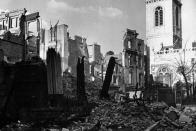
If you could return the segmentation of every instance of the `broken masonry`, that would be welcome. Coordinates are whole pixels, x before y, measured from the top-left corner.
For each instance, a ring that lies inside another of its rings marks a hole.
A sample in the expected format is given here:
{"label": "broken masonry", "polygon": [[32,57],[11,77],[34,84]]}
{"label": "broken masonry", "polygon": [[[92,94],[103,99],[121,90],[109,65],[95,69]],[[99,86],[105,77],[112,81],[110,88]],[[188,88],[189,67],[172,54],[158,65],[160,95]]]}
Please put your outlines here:
{"label": "broken masonry", "polygon": [[102,90],[100,92],[100,99],[104,99],[102,98],[106,99],[110,99],[110,97],[108,93],[110,84],[111,82],[114,69],[115,65],[116,61],[115,63],[115,58],[113,57],[111,57],[109,61],[106,73],[104,82],[102,88]]}

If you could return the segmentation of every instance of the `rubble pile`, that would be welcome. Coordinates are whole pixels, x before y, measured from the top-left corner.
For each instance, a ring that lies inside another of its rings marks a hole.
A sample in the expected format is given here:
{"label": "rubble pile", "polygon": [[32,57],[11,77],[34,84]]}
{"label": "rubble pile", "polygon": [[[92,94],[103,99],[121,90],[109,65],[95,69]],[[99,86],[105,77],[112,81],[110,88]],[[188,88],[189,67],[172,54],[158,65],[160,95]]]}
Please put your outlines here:
{"label": "rubble pile", "polygon": [[[148,103],[148,101],[132,99],[117,100],[116,97],[112,98],[109,100],[104,99],[100,100],[99,95],[101,89],[102,81],[94,81],[94,82],[86,80],[85,85],[88,102],[84,105],[76,104],[78,102],[73,101],[67,103],[66,106],[70,105],[70,108],[66,108],[59,112],[57,110],[58,115],[59,116],[52,120],[44,120],[38,123],[34,122],[29,122],[23,123],[23,121],[17,121],[19,122],[9,124],[2,129],[33,129],[37,128],[45,130],[52,130],[81,131],[137,131],[163,131],[161,130],[170,131],[192,131],[196,130],[196,107],[192,106],[187,106],[179,108],[170,107],[163,102]],[[67,74],[63,82],[65,95],[74,99],[76,95],[76,88],[78,86],[71,83],[76,83],[76,78],[75,78],[69,74]],[[74,111],[71,110],[74,109]]]}
{"label": "rubble pile", "polygon": [[196,110],[188,108],[182,109],[184,110],[174,108],[169,106],[163,102],[156,102],[150,104],[146,102],[144,104],[138,105],[138,103],[134,101],[125,102],[117,102],[113,99],[109,101],[107,100],[99,100],[98,95],[100,93],[102,82],[100,81],[90,82],[86,81],[86,91],[89,103],[96,103],[96,107],[92,109],[90,115],[85,118],[85,121],[75,121],[66,128],[71,130],[80,128],[82,130],[97,131],[101,130],[105,131],[110,130],[114,130],[127,129],[131,131],[141,131],[164,130],[169,131],[169,130],[173,131],[177,130],[181,131],[188,130],[196,130],[195,126],[196,124]]}
{"label": "rubble pile", "polygon": [[[133,102],[125,103],[118,103],[110,101],[106,101],[102,100],[101,101],[97,101],[98,105],[98,106],[94,108],[91,112],[91,114],[87,117],[86,118],[85,122],[75,122],[77,127],[82,127],[87,130],[91,130],[99,124],[100,125],[98,130],[106,130],[106,131],[110,129],[116,130],[121,129],[127,129],[135,131],[140,131],[144,130],[150,125],[154,124],[156,122],[151,117],[152,115],[156,116],[156,119],[161,118],[162,113],[161,113],[165,107],[164,106],[161,110],[161,107],[156,109],[152,106],[146,107],[136,106],[138,105]],[[150,112],[145,112],[147,107]],[[150,110],[153,108],[154,110]]]}
{"label": "rubble pile", "polygon": [[102,101],[97,101],[98,105],[98,106],[94,108],[89,116],[85,118],[85,122],[78,121],[73,124],[70,129],[76,128],[80,128],[87,131],[106,131],[110,130],[114,131],[121,130],[123,131],[127,129],[127,130],[132,131],[157,131],[155,130],[162,131],[162,130],[169,131],[192,131],[196,130],[196,112],[191,111],[187,112],[187,109],[185,110],[180,111],[173,107],[168,107],[165,103],[161,102],[154,103],[144,106],[139,106],[133,102],[125,103],[118,103],[110,101],[106,101],[100,100]]}
{"label": "rubble pile", "polygon": [[99,106],[92,110],[91,115],[88,117],[88,121],[93,121],[95,122],[100,121],[101,125],[106,128],[129,128],[136,131],[143,130],[149,125],[153,124],[153,122],[150,117],[145,111],[144,108],[136,106],[136,104],[134,103],[123,103],[125,104],[119,103],[101,101],[99,104]]}
{"label": "rubble pile", "polygon": [[[167,106],[164,102],[157,102],[149,104],[144,102],[144,105],[139,105],[135,102],[117,102],[110,100],[100,100],[96,99],[96,107],[91,110],[90,114],[84,117],[84,116],[79,119],[73,114],[65,120],[62,114],[62,122],[60,119],[56,120],[51,123],[46,123],[45,127],[41,127],[44,129],[50,129],[61,130],[63,129],[69,131],[77,131],[75,130],[84,131],[127,131],[125,130],[132,131],[163,131],[161,130],[168,131],[196,131],[196,110],[195,106],[191,107],[186,106],[185,108],[177,109],[176,108]],[[31,129],[33,124],[24,124],[20,123],[8,125],[5,129],[16,128],[24,128]],[[59,124],[60,121],[60,126]]]}
{"label": "rubble pile", "polygon": [[[63,88],[64,92],[63,90],[65,96],[74,97],[76,96],[76,92],[77,84],[76,84],[77,82],[77,78],[70,74],[71,73],[65,72],[64,71],[63,84]],[[90,101],[96,97],[101,89],[102,85],[102,83],[101,79],[95,79],[95,81],[91,81],[87,79],[85,81],[85,87],[88,99]]]}
{"label": "rubble pile", "polygon": [[[187,108],[190,109],[187,105],[185,108],[186,109],[180,109],[180,110],[173,107],[169,107],[164,110],[164,113],[161,119],[152,125],[153,126],[148,127],[146,131],[157,130],[175,131],[194,131],[196,130],[195,117],[196,119],[196,114],[195,110],[193,114],[193,112],[189,112],[189,114],[186,110]],[[196,110],[196,107],[194,107],[195,108]]]}

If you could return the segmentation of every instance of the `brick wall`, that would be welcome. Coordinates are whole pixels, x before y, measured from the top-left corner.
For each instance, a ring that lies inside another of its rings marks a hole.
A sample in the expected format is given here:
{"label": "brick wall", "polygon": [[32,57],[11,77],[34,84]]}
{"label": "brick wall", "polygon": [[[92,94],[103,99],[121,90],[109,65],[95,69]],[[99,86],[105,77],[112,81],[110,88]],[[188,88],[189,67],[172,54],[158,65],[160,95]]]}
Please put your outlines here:
{"label": "brick wall", "polygon": [[21,60],[23,55],[23,46],[20,44],[15,43],[2,40],[0,40],[0,49],[3,49],[5,57],[7,57],[7,60],[11,62],[16,62]]}

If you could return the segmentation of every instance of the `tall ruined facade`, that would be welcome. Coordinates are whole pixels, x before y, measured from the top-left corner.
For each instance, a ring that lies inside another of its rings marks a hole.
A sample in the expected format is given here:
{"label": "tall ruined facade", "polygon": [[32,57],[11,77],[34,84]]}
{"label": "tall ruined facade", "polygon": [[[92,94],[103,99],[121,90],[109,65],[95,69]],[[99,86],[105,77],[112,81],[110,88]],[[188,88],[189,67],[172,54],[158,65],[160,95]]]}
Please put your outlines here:
{"label": "tall ruined facade", "polygon": [[102,65],[103,57],[101,53],[101,46],[99,44],[95,43],[94,44],[88,45],[89,56],[90,68],[90,75],[96,78],[101,78],[103,77],[102,73],[103,69]]}
{"label": "tall ruined facade", "polygon": [[145,66],[146,65],[144,60],[145,52],[145,45],[143,40],[137,38],[138,34],[135,30],[133,30],[127,29],[127,30],[124,36],[124,48],[122,54],[122,58],[123,74],[124,86],[125,91],[130,91],[134,89],[137,85],[139,89],[140,88],[144,86]]}
{"label": "tall ruined facade", "polygon": [[61,56],[61,64],[62,70],[64,70],[69,67],[68,66],[66,63],[68,63],[68,58],[69,54],[68,47],[68,43],[67,30],[68,26],[64,24],[60,25],[59,24],[56,28],[44,29],[41,30],[41,36],[40,53],[40,57],[44,60],[46,60],[46,55],[49,48],[54,48]]}
{"label": "tall ruined facade", "polygon": [[30,57],[38,55],[39,49],[39,29],[40,25],[39,20],[39,12],[34,13],[26,15],[27,10],[25,9],[18,9],[20,10],[15,10],[8,12],[4,12],[0,14],[0,47],[4,52],[5,56],[5,60],[12,63],[26,59],[30,58]]}
{"label": "tall ruined facade", "polygon": [[61,62],[62,72],[67,71],[75,76],[76,76],[76,68],[78,57],[80,57],[85,56],[84,61],[85,75],[89,75],[89,60],[88,62],[89,56],[87,46],[86,39],[81,37],[82,36],[75,36],[75,38],[73,39],[71,39],[67,30],[68,30],[68,25],[63,24],[61,25],[56,25],[56,27],[52,27],[49,29],[42,29],[41,32],[41,36],[40,53],[40,57],[44,60],[46,60],[46,55],[47,51],[49,48],[53,48],[60,54],[61,58]]}
{"label": "tall ruined facade", "polygon": [[86,38],[82,38],[81,36],[77,36],[77,34],[74,38],[74,39],[69,38],[68,44],[69,48],[68,67],[69,66],[68,68],[73,75],[76,75],[76,64],[79,56],[81,59],[84,55],[84,73],[87,78],[90,74],[89,69],[90,71],[89,56],[88,49],[87,47]]}

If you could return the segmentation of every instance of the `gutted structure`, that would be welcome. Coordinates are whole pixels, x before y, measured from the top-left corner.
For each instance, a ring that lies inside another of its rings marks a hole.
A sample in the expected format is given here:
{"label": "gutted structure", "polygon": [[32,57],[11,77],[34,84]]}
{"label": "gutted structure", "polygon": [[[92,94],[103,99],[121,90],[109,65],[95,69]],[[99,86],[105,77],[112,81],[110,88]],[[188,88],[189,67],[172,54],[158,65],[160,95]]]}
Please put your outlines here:
{"label": "gutted structure", "polygon": [[124,48],[122,54],[122,63],[123,69],[124,85],[124,89],[122,90],[129,91],[137,87],[139,88],[144,87],[145,80],[144,77],[146,73],[148,73],[147,68],[144,68],[149,64],[145,63],[145,57],[148,53],[145,52],[147,51],[145,47],[146,47],[143,40],[137,38],[138,34],[135,30],[133,30],[127,29],[127,30],[124,36]]}
{"label": "gutted structure", "polygon": [[86,38],[82,38],[81,36],[75,36],[75,39],[71,39],[70,37],[68,43],[69,43],[68,47],[69,45],[69,49],[68,66],[68,70],[74,75],[76,75],[76,64],[79,56],[80,57],[86,56],[84,58],[84,72],[85,76],[89,76],[89,66],[90,68],[89,61],[89,56],[86,40]]}
{"label": "gutted structure", "polygon": [[150,70],[150,57],[149,46],[145,45],[143,40],[137,38],[138,34],[135,30],[133,30],[127,29],[123,39],[123,50],[122,52],[118,54],[114,54],[114,52],[112,51],[108,51],[105,56],[104,58],[103,65],[103,75],[105,76],[106,69],[110,58],[113,57],[115,58],[115,65],[111,83],[112,86],[118,86],[123,92],[127,92],[132,91],[136,89],[136,87],[140,88],[149,86],[148,85],[148,81]]}
{"label": "gutted structure", "polygon": [[99,44],[95,43],[94,44],[88,45],[89,56],[90,68],[90,75],[95,78],[100,78],[98,79],[102,78],[102,72],[103,66],[102,68],[103,62],[103,60],[101,52],[101,46]]}
{"label": "gutted structure", "polygon": [[39,12],[34,13],[26,15],[27,10],[25,9],[21,9],[19,10],[15,10],[8,12],[2,12],[0,15],[0,49],[2,49],[5,55],[4,61],[5,60],[12,63],[38,55],[39,51],[39,29],[40,25],[39,20]]}
{"label": "gutted structure", "polygon": [[41,32],[41,36],[40,53],[40,57],[45,60],[46,60],[46,55],[47,51],[49,48],[53,48],[60,54],[61,58],[61,62],[62,72],[67,71],[75,76],[76,76],[76,68],[78,57],[80,57],[85,56],[84,61],[85,75],[89,75],[89,61],[88,63],[89,56],[87,46],[86,39],[79,36],[75,36],[74,40],[70,38],[67,30],[68,28],[68,26],[64,24],[60,25],[58,25],[56,24],[55,26],[50,28],[51,29],[42,29]]}

